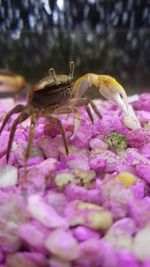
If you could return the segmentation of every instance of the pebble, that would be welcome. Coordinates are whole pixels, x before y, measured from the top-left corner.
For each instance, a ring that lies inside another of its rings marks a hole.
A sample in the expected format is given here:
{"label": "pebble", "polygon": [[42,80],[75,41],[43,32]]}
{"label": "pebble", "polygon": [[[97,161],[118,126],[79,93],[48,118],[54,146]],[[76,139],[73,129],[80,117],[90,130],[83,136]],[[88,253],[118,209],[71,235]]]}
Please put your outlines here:
{"label": "pebble", "polygon": [[80,243],[80,253],[78,261],[79,266],[88,267],[92,266],[93,267],[97,267],[99,266],[98,263],[101,262],[101,244],[100,239],[90,238],[89,239],[84,241]]}
{"label": "pebble", "polygon": [[49,158],[45,160],[39,164],[39,167],[41,171],[42,169],[42,173],[46,176],[51,176],[53,172],[54,174],[55,172],[57,161],[55,158]]}
{"label": "pebble", "polygon": [[133,243],[133,251],[136,257],[141,261],[150,260],[150,227],[148,224],[148,226],[142,229],[138,232],[134,238]]}
{"label": "pebble", "polygon": [[132,252],[122,251],[117,251],[116,255],[117,259],[117,266],[120,267],[141,267],[141,266],[136,259]]}
{"label": "pebble", "polygon": [[82,186],[71,184],[69,184],[65,189],[65,194],[69,200],[78,200],[76,199],[83,201],[92,202],[90,203],[100,204],[102,202],[102,198],[100,192],[100,190],[96,188],[97,189],[88,189]]}
{"label": "pebble", "polygon": [[89,227],[93,228],[92,229],[104,231],[108,230],[111,225],[112,225],[113,221],[112,215],[111,212],[107,211],[103,210],[105,211],[98,212],[100,211],[95,211],[90,213],[89,215],[87,219],[88,219],[88,223],[87,223]]}
{"label": "pebble", "polygon": [[118,174],[115,178],[118,180],[124,185],[128,187],[129,187],[135,184],[136,182],[136,178],[137,180],[136,176],[131,173],[127,172],[122,172]]}
{"label": "pebble", "polygon": [[93,149],[97,148],[101,148],[102,150],[106,150],[108,147],[108,145],[99,138],[95,138],[91,139],[90,143],[90,147]]}
{"label": "pebble", "polygon": [[79,169],[84,170],[86,171],[90,169],[89,167],[88,158],[84,155],[73,155],[69,157],[68,157],[66,165],[71,169]]}
{"label": "pebble", "polygon": [[139,177],[140,177],[149,184],[150,184],[150,174],[149,176],[150,172],[150,165],[148,164],[140,164],[136,166],[136,172]]}
{"label": "pebble", "polygon": [[96,175],[95,171],[93,170],[86,170],[76,169],[74,170],[73,171],[74,175],[75,173],[76,179],[76,184],[86,188],[91,188],[93,182]]}
{"label": "pebble", "polygon": [[101,156],[97,157],[99,156],[96,157],[90,161],[90,168],[94,170],[103,171],[105,170],[107,163],[105,162],[107,162],[106,158],[100,157]]}
{"label": "pebble", "polygon": [[[43,252],[44,250],[44,246],[45,240],[47,236],[47,232],[48,232],[46,228],[42,227],[38,227],[36,224],[32,223],[25,223],[27,224],[22,224],[19,229],[19,235],[22,240],[27,244],[29,248],[34,249],[38,251]],[[32,239],[31,237],[32,235]]]}
{"label": "pebble", "polygon": [[8,165],[2,165],[4,166],[0,166],[0,188],[5,188],[9,186],[13,186],[17,185],[17,180],[18,172],[16,167]]}
{"label": "pebble", "polygon": [[109,229],[113,222],[113,217],[111,212],[106,210],[102,207],[98,205],[86,202],[78,201],[74,201],[73,204],[72,209],[72,213],[70,217],[70,225],[74,226],[79,224],[82,225],[86,226],[94,230],[98,230],[105,231]]}
{"label": "pebble", "polygon": [[[24,142],[19,140],[13,143],[13,151],[17,161],[21,167],[25,165],[25,154],[27,146],[27,142],[25,140]],[[29,157],[28,160],[28,166],[33,165],[35,165],[41,163],[44,159],[42,151],[39,148],[36,144],[32,144],[30,151]]]}
{"label": "pebble", "polygon": [[111,243],[115,249],[123,251],[131,251],[132,249],[132,245],[133,239],[132,241],[132,236],[129,235],[125,232],[118,228],[110,228],[107,232],[104,238],[107,242]]}
{"label": "pebble", "polygon": [[66,206],[68,203],[68,201],[64,194],[59,192],[51,191],[46,195],[46,200],[48,204],[50,204],[51,207],[55,209],[56,212],[60,215],[64,215],[64,211]]}
{"label": "pebble", "polygon": [[135,233],[137,229],[136,225],[133,219],[129,217],[124,217],[126,218],[123,218],[117,221],[112,225],[111,229],[119,229],[125,233],[131,236],[134,234],[135,234]]}
{"label": "pebble", "polygon": [[73,231],[75,238],[80,242],[84,241],[88,239],[94,238],[99,239],[100,237],[100,233],[97,232],[92,230],[92,229],[89,228],[84,226],[77,226]]}
{"label": "pebble", "polygon": [[58,188],[58,189],[62,189],[67,185],[70,183],[75,183],[75,177],[72,173],[68,172],[60,172],[62,173],[58,173],[55,177],[55,183]]}
{"label": "pebble", "polygon": [[58,214],[51,206],[46,203],[40,195],[36,194],[31,196],[28,199],[28,209],[33,218],[37,219],[39,221],[44,225],[47,227],[55,228],[56,227],[66,227],[67,224],[65,219]]}
{"label": "pebble", "polygon": [[38,145],[43,152],[46,157],[49,158],[49,157],[52,158],[58,158],[59,153],[57,147],[58,146],[54,143],[54,139],[57,139],[55,138],[52,139],[52,138],[48,136],[44,136],[42,137],[38,140]]}
{"label": "pebble", "polygon": [[150,221],[150,197],[146,197],[141,200],[137,199],[136,199],[132,202],[133,201],[129,202],[129,216],[135,221],[138,226],[143,227],[149,223]]}
{"label": "pebble", "polygon": [[148,159],[150,159],[150,143],[147,143],[143,145],[139,150],[140,153]]}
{"label": "pebble", "polygon": [[53,231],[48,237],[45,244],[46,248],[53,254],[63,259],[64,260],[69,261],[77,259],[79,255],[79,248],[78,244],[76,240],[73,236],[69,231],[67,232],[61,229],[56,229],[58,230]]}

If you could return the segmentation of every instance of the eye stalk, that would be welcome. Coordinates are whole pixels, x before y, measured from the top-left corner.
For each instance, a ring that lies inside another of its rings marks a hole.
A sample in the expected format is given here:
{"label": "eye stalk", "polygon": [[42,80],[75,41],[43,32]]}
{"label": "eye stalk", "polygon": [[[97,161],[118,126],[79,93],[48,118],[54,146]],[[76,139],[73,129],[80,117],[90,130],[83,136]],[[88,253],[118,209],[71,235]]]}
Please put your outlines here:
{"label": "eye stalk", "polygon": [[72,80],[73,78],[75,66],[75,62],[74,61],[70,61],[69,66],[70,68],[70,72],[69,76]]}
{"label": "eye stalk", "polygon": [[52,68],[50,68],[49,71],[49,76],[52,77],[57,85],[59,84],[59,82],[56,75],[55,70]]}

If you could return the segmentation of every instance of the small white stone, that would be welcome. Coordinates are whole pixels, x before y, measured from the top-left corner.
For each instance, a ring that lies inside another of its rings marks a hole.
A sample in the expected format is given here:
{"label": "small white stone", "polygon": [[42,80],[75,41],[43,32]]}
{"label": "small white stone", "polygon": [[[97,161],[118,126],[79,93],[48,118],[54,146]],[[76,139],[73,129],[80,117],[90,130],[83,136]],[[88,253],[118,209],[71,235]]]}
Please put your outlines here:
{"label": "small white stone", "polygon": [[1,97],[0,104],[1,102],[0,107],[0,112],[4,112],[6,115],[6,112],[10,111],[14,106],[15,104],[14,98],[10,97],[11,98],[6,98],[2,99]]}
{"label": "small white stone", "polygon": [[9,165],[3,165],[5,166],[0,166],[0,188],[4,188],[10,186],[15,186],[17,183],[17,168],[13,166]]}
{"label": "small white stone", "polygon": [[123,231],[120,229],[114,229],[113,227],[111,228],[109,229],[111,230],[108,230],[104,238],[104,240],[108,242],[113,245],[114,248],[122,251],[131,251],[132,249],[132,236],[131,236],[127,234]]}
{"label": "small white stone", "polygon": [[44,201],[40,195],[33,195],[29,197],[28,202],[28,209],[33,218],[37,219],[38,220],[44,225],[47,227],[53,227],[51,228],[60,227],[66,227],[67,225],[67,224],[66,220],[62,217],[48,204]]}
{"label": "small white stone", "polygon": [[136,235],[134,239],[133,246],[133,251],[136,257],[141,261],[150,260],[150,225],[146,227],[139,231]]}
{"label": "small white stone", "polygon": [[79,255],[79,248],[78,244],[76,240],[72,235],[71,233],[60,229],[57,229],[51,233],[46,241],[46,247],[50,252],[64,260],[69,261],[77,259]]}
{"label": "small white stone", "polygon": [[65,172],[61,172],[63,173],[58,173],[55,178],[55,183],[59,189],[61,189],[70,183],[74,183],[75,178],[73,174],[71,173]]}

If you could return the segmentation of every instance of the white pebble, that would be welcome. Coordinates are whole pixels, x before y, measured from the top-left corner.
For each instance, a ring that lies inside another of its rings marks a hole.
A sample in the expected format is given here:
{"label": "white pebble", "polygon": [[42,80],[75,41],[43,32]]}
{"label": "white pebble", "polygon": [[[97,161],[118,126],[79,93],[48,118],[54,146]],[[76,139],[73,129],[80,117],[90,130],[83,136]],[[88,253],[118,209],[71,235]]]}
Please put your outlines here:
{"label": "white pebble", "polygon": [[56,230],[51,233],[46,241],[46,247],[50,252],[64,260],[69,261],[77,259],[79,255],[79,247],[77,242],[70,232],[67,232],[63,230],[59,229],[57,230]]}
{"label": "white pebble", "polygon": [[118,250],[125,251],[131,251],[132,249],[132,236],[130,236],[120,229],[110,228],[112,229],[108,230],[104,238],[104,240],[113,245],[114,248]]}
{"label": "white pebble", "polygon": [[72,173],[62,172],[63,173],[58,173],[55,178],[55,182],[58,188],[61,189],[66,186],[66,185],[70,183],[74,183],[75,178],[73,174]]}
{"label": "white pebble", "polygon": [[40,195],[33,195],[29,197],[28,202],[28,209],[33,218],[34,218],[40,221],[41,223],[47,227],[66,227],[67,225],[67,224],[66,220],[62,217],[48,204],[44,201]]}
{"label": "white pebble", "polygon": [[136,235],[134,239],[133,246],[133,250],[136,257],[141,261],[150,260],[150,225],[146,227],[139,231]]}
{"label": "white pebble", "polygon": [[4,188],[10,186],[15,186],[17,183],[17,168],[13,166],[9,165],[3,165],[5,166],[0,166],[0,188]]}

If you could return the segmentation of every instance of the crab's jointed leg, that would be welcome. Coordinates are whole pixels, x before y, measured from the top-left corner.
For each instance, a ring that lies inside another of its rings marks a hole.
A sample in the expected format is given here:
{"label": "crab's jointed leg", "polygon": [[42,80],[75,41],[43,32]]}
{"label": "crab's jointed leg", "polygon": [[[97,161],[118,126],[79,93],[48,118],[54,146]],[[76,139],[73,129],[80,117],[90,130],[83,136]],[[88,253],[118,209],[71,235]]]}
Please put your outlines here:
{"label": "crab's jointed leg", "polygon": [[59,108],[56,109],[55,112],[57,114],[73,113],[74,115],[74,130],[72,135],[70,139],[72,139],[71,140],[75,138],[78,128],[79,130],[80,124],[80,113],[77,109],[77,107],[80,107],[84,105],[88,114],[89,117],[92,122],[94,121],[93,116],[90,109],[89,110],[88,104],[90,104],[97,115],[97,116],[101,118],[102,117],[98,110],[96,106],[89,98],[85,97],[83,98],[77,98],[71,99],[70,104],[72,106],[66,106]]}
{"label": "crab's jointed leg", "polygon": [[66,151],[66,155],[70,154],[69,153],[68,144],[66,136],[64,127],[60,119],[54,115],[49,114],[49,113],[48,109],[47,111],[44,111],[39,115],[42,116],[49,119],[49,120],[53,122],[57,125],[58,125],[59,128],[63,139],[65,150]]}
{"label": "crab's jointed leg", "polygon": [[93,125],[94,122],[94,119],[91,111],[88,105],[85,105],[85,108],[88,115]]}
{"label": "crab's jointed leg", "polygon": [[26,173],[27,163],[30,153],[31,148],[33,141],[35,129],[35,126],[37,121],[37,117],[38,113],[36,113],[36,112],[32,114],[31,117],[30,128],[29,132],[29,136],[27,148],[25,154],[25,165],[24,163],[25,169],[25,175]]}
{"label": "crab's jointed leg", "polygon": [[6,158],[7,162],[8,162],[10,154],[10,153],[12,146],[13,141],[17,126],[19,124],[26,120],[31,114],[30,115],[30,110],[27,109],[23,111],[14,121],[12,125],[11,131],[10,132],[8,144],[6,154]]}
{"label": "crab's jointed leg", "polygon": [[74,139],[74,138],[76,135],[78,128],[79,130],[80,124],[80,113],[75,106],[63,106],[65,107],[58,108],[55,110],[55,114],[64,114],[73,113],[74,115],[74,130],[72,136],[70,138],[71,140]]}
{"label": "crab's jointed leg", "polygon": [[92,100],[87,97],[83,97],[79,98],[75,98],[71,99],[72,106],[73,105],[77,107],[80,107],[84,105],[87,106],[89,104],[90,104],[96,114],[99,118],[103,118],[102,117],[96,106]]}
{"label": "crab's jointed leg", "polygon": [[7,113],[6,117],[5,117],[0,129],[0,134],[1,134],[7,123],[9,119],[12,115],[20,112],[24,110],[25,108],[25,106],[20,104],[18,105],[11,110]]}

